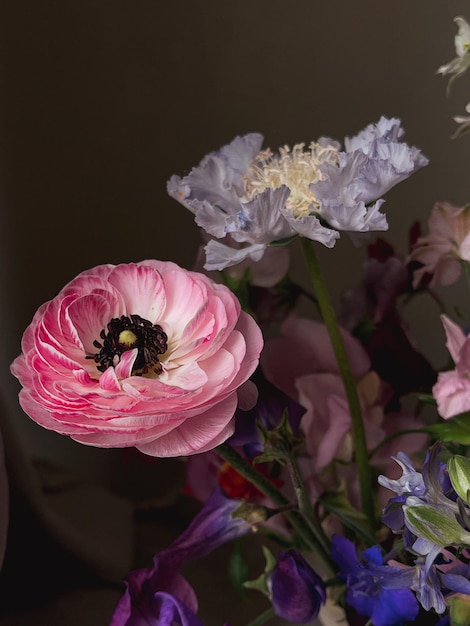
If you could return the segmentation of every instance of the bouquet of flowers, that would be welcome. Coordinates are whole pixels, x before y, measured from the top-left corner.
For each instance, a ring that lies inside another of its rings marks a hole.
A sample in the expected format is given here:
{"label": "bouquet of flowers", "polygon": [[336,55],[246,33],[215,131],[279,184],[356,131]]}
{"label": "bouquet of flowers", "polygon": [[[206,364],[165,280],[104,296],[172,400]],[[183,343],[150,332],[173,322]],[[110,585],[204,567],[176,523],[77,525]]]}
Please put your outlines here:
{"label": "bouquet of flowers", "polygon": [[[404,307],[417,295],[427,294],[436,300],[435,285],[452,285],[470,266],[470,207],[436,203],[424,235],[416,224],[410,231],[410,249],[400,255],[382,238],[372,237],[388,228],[383,195],[427,164],[426,157],[405,142],[401,121],[383,117],[342,143],[326,137],[271,152],[257,132],[241,136],[206,157],[185,176],[173,176],[168,182],[168,194],[193,213],[205,244],[192,272],[171,262],[152,260],[116,265],[102,265],[81,273],[39,309],[23,337],[22,352],[11,369],[21,383],[20,404],[35,422],[87,445],[111,448],[134,447],[149,457],[180,457],[187,467],[186,491],[202,505],[186,530],[144,568],[126,574],[121,599],[112,615],[111,626],[199,626],[197,596],[181,569],[229,542],[239,542],[256,531],[263,539],[264,571],[249,572],[238,551],[227,565],[235,589],[266,595],[266,610],[249,624],[260,626],[276,615],[292,624],[311,623],[392,626],[414,623],[462,626],[470,623],[470,347],[465,331],[469,321],[456,311],[441,316],[449,357],[448,369],[438,372],[416,346],[403,318]],[[332,249],[343,234],[368,248],[359,283],[343,295],[340,310],[335,310],[318,261],[317,246]],[[470,28],[464,18],[457,18],[456,58],[438,71],[454,80],[470,67]],[[313,289],[302,288],[291,270],[289,254],[294,245],[302,249]],[[458,137],[470,130],[470,118],[458,116]],[[226,625],[237,626],[237,617],[228,615]]]}

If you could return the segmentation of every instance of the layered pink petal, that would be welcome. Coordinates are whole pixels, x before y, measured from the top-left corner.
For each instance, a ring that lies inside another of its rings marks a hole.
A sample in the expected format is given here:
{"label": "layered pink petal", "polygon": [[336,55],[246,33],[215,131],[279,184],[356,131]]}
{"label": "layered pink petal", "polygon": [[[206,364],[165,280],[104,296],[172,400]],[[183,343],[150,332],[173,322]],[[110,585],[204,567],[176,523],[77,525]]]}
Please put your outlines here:
{"label": "layered pink petal", "polygon": [[[141,263],[100,266],[82,273],[72,281],[51,301],[40,307],[23,337],[23,352],[10,367],[23,385],[19,401],[27,414],[44,427],[69,436],[85,444],[102,447],[137,446],[148,454],[163,456],[187,455],[208,450],[225,440],[233,431],[232,419],[237,405],[237,388],[246,383],[257,366],[263,342],[261,332],[253,319],[241,310],[237,299],[225,286],[216,284],[203,275],[181,269],[173,263],[148,260]],[[123,329],[136,335],[130,343],[121,338]],[[253,404],[256,394],[252,389],[246,402],[246,406]],[[162,339],[154,323],[162,328],[168,337]],[[93,358],[101,351],[99,362]],[[144,321],[134,320],[135,314]]]}

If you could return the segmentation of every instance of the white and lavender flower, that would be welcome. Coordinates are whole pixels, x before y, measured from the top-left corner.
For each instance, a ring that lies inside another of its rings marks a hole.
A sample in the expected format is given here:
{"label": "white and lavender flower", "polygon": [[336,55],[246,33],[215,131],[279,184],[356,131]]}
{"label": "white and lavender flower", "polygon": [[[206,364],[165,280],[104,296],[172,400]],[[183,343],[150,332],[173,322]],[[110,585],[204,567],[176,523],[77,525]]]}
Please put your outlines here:
{"label": "white and lavender flower", "polygon": [[305,143],[281,147],[277,153],[262,149],[263,135],[253,133],[238,137],[218,151],[210,153],[186,177],[172,176],[167,185],[169,194],[194,213],[196,223],[213,238],[206,246],[206,270],[221,270],[247,260],[258,262],[269,245],[283,243],[298,235],[320,242],[327,247],[333,247],[341,231],[353,233],[388,229],[388,224],[380,209],[384,201],[380,196],[429,162],[419,151],[403,142],[403,130],[398,120],[382,117],[377,124],[368,126],[356,136],[345,140],[345,152],[337,142],[322,137],[305,148]]}

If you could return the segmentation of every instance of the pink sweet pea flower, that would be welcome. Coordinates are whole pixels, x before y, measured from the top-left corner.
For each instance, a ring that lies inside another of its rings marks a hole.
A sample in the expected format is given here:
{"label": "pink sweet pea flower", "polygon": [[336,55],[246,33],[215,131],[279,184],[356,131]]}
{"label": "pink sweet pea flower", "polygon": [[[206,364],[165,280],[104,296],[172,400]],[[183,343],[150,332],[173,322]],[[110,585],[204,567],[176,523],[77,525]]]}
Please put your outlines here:
{"label": "pink sweet pea flower", "polygon": [[[305,445],[309,457],[308,461],[303,460],[303,468],[308,479],[312,498],[316,499],[325,488],[337,488],[340,480],[347,484],[351,499],[359,501],[357,479],[354,468],[349,465],[353,456],[352,421],[346,395],[331,342],[326,327],[321,323],[291,315],[281,327],[281,336],[267,341],[261,360],[264,373],[269,380],[297,400],[306,410],[299,425],[305,436]],[[400,430],[410,417],[400,413],[386,414],[384,408],[391,394],[388,387],[371,368],[368,355],[358,340],[345,330],[341,329],[345,347],[356,383],[363,414],[367,447],[371,451],[387,436]],[[426,435],[407,439],[410,454],[419,449],[426,440]],[[394,445],[387,446],[387,455],[374,455],[374,463],[382,467],[388,467],[390,449],[394,450]],[[339,461],[331,475],[324,471],[333,461]],[[421,426],[419,420],[414,420],[413,427]]]}
{"label": "pink sweet pea flower", "polygon": [[256,368],[263,343],[261,332],[252,318],[240,309],[240,304],[230,290],[203,275],[183,269],[171,262],[148,260],[138,263],[99,266],[78,275],[53,299],[40,307],[23,336],[22,353],[12,364],[12,372],[21,381],[20,404],[27,414],[45,428],[56,431],[84,444],[102,447],[136,447],[146,454],[159,457],[185,456],[210,450],[227,439],[233,432],[233,418],[239,399],[237,390],[245,383]]}
{"label": "pink sweet pea flower", "polygon": [[455,283],[461,274],[461,260],[470,262],[470,206],[456,207],[447,202],[435,203],[428,221],[429,234],[424,237],[419,237],[407,261],[416,261],[423,265],[414,271],[413,286],[416,288],[426,274],[431,275],[430,286],[438,284],[446,286]]}
{"label": "pink sweet pea flower", "polygon": [[470,410],[470,340],[463,332],[459,326],[443,315],[441,316],[447,339],[446,345],[455,365],[454,370],[439,373],[437,381],[432,390],[433,395],[437,403],[438,411],[441,417],[448,419],[462,413]]}
{"label": "pink sweet pea flower", "polygon": [[[282,336],[268,341],[263,352],[261,363],[268,380],[293,397],[307,410],[301,421],[300,427],[306,438],[306,448],[311,460],[305,471],[311,474],[312,490],[321,492],[321,487],[314,484],[324,468],[335,459],[350,460],[352,455],[350,431],[352,424],[346,396],[331,342],[324,324],[291,314],[280,328]],[[342,328],[342,335],[353,373],[357,380],[364,379],[361,397],[366,413],[366,433],[371,447],[377,444],[384,435],[381,426],[382,410],[375,410],[376,398],[380,391],[380,382],[375,374],[371,372],[369,357],[358,341]]]}

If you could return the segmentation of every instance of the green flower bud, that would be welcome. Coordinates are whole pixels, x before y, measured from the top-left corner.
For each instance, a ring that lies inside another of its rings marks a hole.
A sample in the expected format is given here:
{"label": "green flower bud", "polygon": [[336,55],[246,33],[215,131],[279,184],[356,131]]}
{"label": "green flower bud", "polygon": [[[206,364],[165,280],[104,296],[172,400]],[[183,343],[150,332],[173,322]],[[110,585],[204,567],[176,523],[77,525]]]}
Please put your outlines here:
{"label": "green flower bud", "polygon": [[470,623],[470,599],[468,595],[458,594],[451,597],[448,601],[450,612],[450,622],[452,626],[468,626]]}
{"label": "green flower bud", "polygon": [[455,491],[467,504],[469,503],[470,481],[470,459],[460,455],[455,455],[448,460],[447,467],[450,480]]}
{"label": "green flower bud", "polygon": [[418,502],[404,506],[405,522],[407,526],[416,536],[441,546],[457,545],[461,544],[470,545],[470,534],[458,523],[452,510],[444,505],[430,504],[423,503],[417,498],[410,497],[407,502],[414,501]]}

